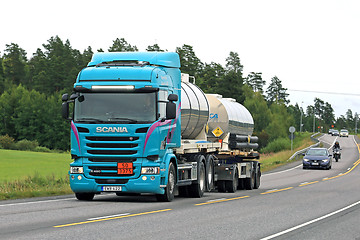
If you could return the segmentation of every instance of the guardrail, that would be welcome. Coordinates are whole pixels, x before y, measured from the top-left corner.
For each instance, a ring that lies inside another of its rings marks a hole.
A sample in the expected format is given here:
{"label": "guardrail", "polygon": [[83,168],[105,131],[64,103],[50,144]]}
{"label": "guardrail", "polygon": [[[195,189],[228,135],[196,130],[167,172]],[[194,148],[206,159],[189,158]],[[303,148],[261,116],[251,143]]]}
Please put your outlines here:
{"label": "guardrail", "polygon": [[315,134],[311,135],[311,139],[315,141],[316,141],[318,142],[306,148],[300,150],[294,153],[288,160],[288,161],[293,159],[297,156],[303,153],[304,152],[306,152],[309,148],[316,147],[320,145],[320,141],[316,138],[313,137],[319,133],[313,133]]}

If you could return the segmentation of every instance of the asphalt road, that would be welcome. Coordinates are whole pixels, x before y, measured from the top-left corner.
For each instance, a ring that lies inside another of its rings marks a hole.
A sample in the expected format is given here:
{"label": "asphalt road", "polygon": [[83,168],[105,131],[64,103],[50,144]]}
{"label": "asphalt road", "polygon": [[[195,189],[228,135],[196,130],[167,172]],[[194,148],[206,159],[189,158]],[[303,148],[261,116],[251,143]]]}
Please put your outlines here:
{"label": "asphalt road", "polygon": [[[342,157],[338,163],[334,161],[331,170],[303,170],[300,161],[280,171],[263,174],[260,189],[249,191],[238,191],[232,194],[212,192],[199,199],[177,197],[170,203],[157,202],[152,195],[119,197],[113,194],[97,195],[92,202],[77,201],[73,196],[67,196],[9,201],[0,201],[0,239],[189,239],[360,239],[360,198],[359,149],[352,135],[348,138],[338,138],[342,149]],[[336,138],[325,134],[321,140],[331,145]]]}

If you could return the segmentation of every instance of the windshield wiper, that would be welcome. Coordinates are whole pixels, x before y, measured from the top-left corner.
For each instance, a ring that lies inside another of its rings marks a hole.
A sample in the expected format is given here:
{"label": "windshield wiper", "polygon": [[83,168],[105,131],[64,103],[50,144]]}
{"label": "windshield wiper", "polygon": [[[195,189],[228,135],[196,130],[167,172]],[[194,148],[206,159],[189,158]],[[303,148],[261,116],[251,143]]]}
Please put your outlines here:
{"label": "windshield wiper", "polygon": [[112,121],[117,121],[121,122],[125,121],[131,123],[135,123],[139,122],[137,120],[128,118],[114,117],[115,118],[110,118],[107,120]]}
{"label": "windshield wiper", "polygon": [[94,118],[80,118],[75,121],[80,122],[89,122],[100,123],[104,123],[104,121],[100,119]]}

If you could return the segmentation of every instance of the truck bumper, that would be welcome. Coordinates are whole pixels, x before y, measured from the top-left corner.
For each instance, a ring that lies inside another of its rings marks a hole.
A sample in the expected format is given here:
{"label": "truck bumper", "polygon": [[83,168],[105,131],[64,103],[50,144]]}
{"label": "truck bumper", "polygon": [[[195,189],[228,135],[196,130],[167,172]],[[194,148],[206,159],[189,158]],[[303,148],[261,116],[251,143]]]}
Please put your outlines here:
{"label": "truck bumper", "polygon": [[136,179],[131,179],[125,184],[100,184],[96,183],[95,179],[91,179],[87,178],[82,174],[70,174],[70,186],[73,192],[78,193],[84,192],[91,193],[98,193],[105,192],[101,190],[103,186],[121,186],[121,192],[134,193],[145,193],[164,194],[164,188],[160,187],[160,183],[161,179],[160,175],[140,175],[140,177]]}

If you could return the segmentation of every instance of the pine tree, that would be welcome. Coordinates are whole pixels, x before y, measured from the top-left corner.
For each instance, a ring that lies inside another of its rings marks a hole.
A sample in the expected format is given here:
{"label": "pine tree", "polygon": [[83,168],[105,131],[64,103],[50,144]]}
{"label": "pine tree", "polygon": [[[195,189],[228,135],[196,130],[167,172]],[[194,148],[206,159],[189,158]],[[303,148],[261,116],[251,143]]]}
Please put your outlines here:
{"label": "pine tree", "polygon": [[138,48],[135,46],[130,45],[124,38],[117,38],[113,41],[113,45],[107,50],[110,52],[125,52],[138,51]]}
{"label": "pine tree", "polygon": [[286,93],[287,88],[283,88],[281,81],[277,76],[274,76],[271,80],[271,82],[266,91],[267,96],[267,100],[269,104],[273,103],[274,102],[278,104],[279,103],[285,103],[285,104],[289,103],[289,100],[287,100],[287,97],[290,95]]}

